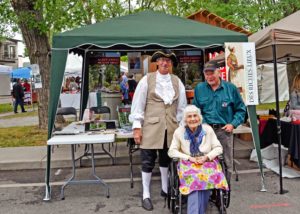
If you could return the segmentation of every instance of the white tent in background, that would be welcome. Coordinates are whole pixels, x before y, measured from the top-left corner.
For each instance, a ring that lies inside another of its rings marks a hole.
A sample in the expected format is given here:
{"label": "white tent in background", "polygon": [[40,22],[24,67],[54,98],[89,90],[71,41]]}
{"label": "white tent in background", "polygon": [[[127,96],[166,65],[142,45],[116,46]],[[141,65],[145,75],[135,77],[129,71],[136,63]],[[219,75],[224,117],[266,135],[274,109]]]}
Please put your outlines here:
{"label": "white tent in background", "polygon": [[9,95],[11,94],[10,87],[10,77],[12,69],[12,67],[10,66],[0,65],[0,95]]}
{"label": "white tent in background", "polygon": [[[271,62],[266,64],[262,64],[257,66],[257,73],[259,102],[262,103],[271,103],[276,101],[274,91],[275,91],[274,76],[274,66]],[[278,79],[279,101],[285,101],[289,100],[289,89],[287,73],[287,68],[286,64],[277,64],[278,74]]]}
{"label": "white tent in background", "polygon": [[82,57],[77,55],[71,54],[69,54],[67,59],[65,71],[65,76],[69,77],[72,76],[76,77],[77,76],[81,76],[82,74],[82,61],[83,61]]}
{"label": "white tent in background", "polygon": [[[81,76],[82,74],[82,63],[83,59],[82,56],[75,55],[73,54],[69,54],[67,59],[65,71],[65,76],[68,77],[72,76],[76,77],[77,76]],[[120,71],[123,72],[127,73],[128,71],[128,63],[126,62],[121,62],[120,67]]]}
{"label": "white tent in background", "polygon": [[255,33],[249,37],[249,42],[255,42],[257,63],[260,64],[273,61],[273,57],[272,46],[274,43],[276,46],[276,54],[277,62],[285,62],[300,61],[300,22],[299,24],[300,16],[300,10],[263,29]]}

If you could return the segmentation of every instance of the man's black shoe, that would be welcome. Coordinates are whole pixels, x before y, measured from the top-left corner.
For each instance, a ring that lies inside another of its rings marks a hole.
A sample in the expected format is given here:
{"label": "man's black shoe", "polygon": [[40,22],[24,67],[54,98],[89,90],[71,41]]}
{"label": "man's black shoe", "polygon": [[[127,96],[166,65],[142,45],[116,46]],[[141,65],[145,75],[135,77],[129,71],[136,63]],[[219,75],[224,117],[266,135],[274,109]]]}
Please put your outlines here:
{"label": "man's black shoe", "polygon": [[24,111],[21,112],[23,113],[28,112],[26,110]]}
{"label": "man's black shoe", "polygon": [[14,112],[16,114],[19,112]]}
{"label": "man's black shoe", "polygon": [[153,206],[150,198],[145,198],[147,199],[142,200],[142,206],[145,210],[150,211],[154,210],[153,209]]}

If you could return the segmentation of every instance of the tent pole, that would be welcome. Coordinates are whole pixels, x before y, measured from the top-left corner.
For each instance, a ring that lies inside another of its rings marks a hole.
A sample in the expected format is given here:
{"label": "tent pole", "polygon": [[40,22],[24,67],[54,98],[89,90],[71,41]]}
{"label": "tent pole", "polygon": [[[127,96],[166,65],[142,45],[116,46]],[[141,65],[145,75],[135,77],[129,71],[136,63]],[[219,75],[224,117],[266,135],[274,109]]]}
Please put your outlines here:
{"label": "tent pole", "polygon": [[274,67],[274,72],[275,88],[276,106],[276,113],[277,129],[278,145],[278,149],[279,167],[279,178],[280,190],[280,194],[283,194],[287,192],[283,190],[282,173],[282,165],[281,148],[281,144],[282,146],[281,139],[281,126],[279,108],[279,98],[278,85],[277,66],[276,46],[275,44],[272,44],[273,59]]}
{"label": "tent pole", "polygon": [[[33,99],[33,95],[32,82],[32,76],[30,79],[30,88],[31,92],[30,90],[31,94],[31,102],[32,110],[34,111]],[[34,74],[33,77],[34,79]]]}
{"label": "tent pole", "polygon": [[51,194],[50,177],[50,171],[51,155],[51,146],[49,145],[47,145],[47,161],[46,172],[46,176],[45,181],[46,179],[46,184],[45,197],[43,199],[44,201],[48,201],[51,200]]}

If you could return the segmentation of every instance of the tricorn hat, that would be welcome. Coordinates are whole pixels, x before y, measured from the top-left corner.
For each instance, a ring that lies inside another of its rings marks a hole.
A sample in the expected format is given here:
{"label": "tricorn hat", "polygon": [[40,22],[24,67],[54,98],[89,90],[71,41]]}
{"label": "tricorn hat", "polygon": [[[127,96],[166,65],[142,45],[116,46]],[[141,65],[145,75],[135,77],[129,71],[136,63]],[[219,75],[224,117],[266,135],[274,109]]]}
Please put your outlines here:
{"label": "tricorn hat", "polygon": [[161,50],[157,51],[152,55],[151,62],[156,62],[157,60],[158,59],[162,57],[171,59],[174,67],[177,67],[178,63],[177,58],[174,52],[170,51],[171,50],[163,49],[165,50]]}

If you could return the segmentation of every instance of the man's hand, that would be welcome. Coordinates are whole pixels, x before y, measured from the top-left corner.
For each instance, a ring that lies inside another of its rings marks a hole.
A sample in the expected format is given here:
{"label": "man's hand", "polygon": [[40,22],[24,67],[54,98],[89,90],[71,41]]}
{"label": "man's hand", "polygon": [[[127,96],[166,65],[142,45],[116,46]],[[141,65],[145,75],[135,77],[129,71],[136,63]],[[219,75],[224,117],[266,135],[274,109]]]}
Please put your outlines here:
{"label": "man's hand", "polygon": [[227,124],[223,127],[221,128],[227,132],[231,133],[233,131],[234,127],[232,124]]}
{"label": "man's hand", "polygon": [[141,144],[142,137],[142,133],[140,128],[135,128],[133,131],[133,135],[135,143],[139,145]]}

